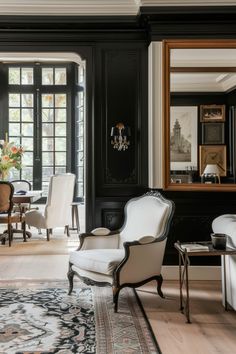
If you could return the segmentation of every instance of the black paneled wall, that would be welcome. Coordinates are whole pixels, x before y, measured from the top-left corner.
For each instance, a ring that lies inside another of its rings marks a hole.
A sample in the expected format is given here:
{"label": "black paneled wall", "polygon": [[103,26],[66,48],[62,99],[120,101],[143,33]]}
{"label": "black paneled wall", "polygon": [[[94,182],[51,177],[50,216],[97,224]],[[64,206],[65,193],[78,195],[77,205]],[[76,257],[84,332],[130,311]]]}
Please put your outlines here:
{"label": "black paneled wall", "polygon": [[[143,193],[147,188],[147,113],[147,48],[145,44],[122,45],[114,44],[101,47],[98,56],[100,90],[97,91],[97,105],[100,116],[95,114],[95,139],[97,148],[95,152],[96,196],[96,225],[103,225],[110,228],[115,229],[122,225],[123,217],[123,207],[126,201],[132,197]],[[114,149],[111,143],[111,128],[120,122],[129,127],[131,135],[129,138],[130,144],[127,150],[121,151]]]}

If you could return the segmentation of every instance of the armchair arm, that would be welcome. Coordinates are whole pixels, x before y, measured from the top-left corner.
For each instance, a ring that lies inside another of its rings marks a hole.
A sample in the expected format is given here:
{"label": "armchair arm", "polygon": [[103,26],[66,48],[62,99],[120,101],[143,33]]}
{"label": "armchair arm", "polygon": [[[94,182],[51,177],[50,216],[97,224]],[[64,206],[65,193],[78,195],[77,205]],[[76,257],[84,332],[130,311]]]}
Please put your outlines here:
{"label": "armchair arm", "polygon": [[119,240],[119,231],[109,231],[111,232],[107,235],[95,235],[92,233],[83,233],[79,235],[80,243],[80,245],[77,250],[96,249],[116,249],[118,248]]}
{"label": "armchair arm", "polygon": [[[114,273],[114,278],[116,283],[120,286],[123,284],[132,283],[139,283],[152,277],[158,275],[160,275],[164,254],[166,242],[166,238],[163,240],[157,240],[145,243],[140,243],[139,241],[127,242],[124,243],[125,252],[125,256],[122,262],[119,264]],[[143,241],[143,238],[140,239]]]}

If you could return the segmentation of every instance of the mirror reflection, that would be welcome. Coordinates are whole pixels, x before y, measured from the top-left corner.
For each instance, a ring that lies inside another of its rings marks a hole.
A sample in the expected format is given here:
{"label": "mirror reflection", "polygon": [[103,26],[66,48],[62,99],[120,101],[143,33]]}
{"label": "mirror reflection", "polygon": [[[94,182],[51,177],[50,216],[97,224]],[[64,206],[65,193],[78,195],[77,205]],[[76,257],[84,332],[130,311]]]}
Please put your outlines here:
{"label": "mirror reflection", "polygon": [[169,87],[169,101],[170,105],[169,118],[169,184],[197,184],[211,186],[236,183],[236,167],[235,163],[236,153],[236,48],[178,48],[170,50]]}

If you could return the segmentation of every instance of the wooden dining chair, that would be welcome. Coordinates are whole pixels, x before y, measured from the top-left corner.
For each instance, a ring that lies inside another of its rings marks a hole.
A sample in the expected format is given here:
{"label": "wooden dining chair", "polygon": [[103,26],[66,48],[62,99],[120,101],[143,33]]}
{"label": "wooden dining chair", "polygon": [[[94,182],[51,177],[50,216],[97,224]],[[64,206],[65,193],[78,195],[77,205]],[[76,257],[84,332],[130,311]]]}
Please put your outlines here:
{"label": "wooden dining chair", "polygon": [[10,248],[11,244],[13,238],[12,223],[21,223],[22,227],[23,237],[24,241],[26,241],[26,237],[25,218],[24,214],[23,214],[19,212],[12,212],[13,207],[13,203],[12,199],[14,191],[14,189],[13,185],[9,182],[4,181],[0,181],[0,224],[7,224],[7,231],[5,231],[2,235],[1,239],[5,242],[6,238],[8,235],[9,245]]}

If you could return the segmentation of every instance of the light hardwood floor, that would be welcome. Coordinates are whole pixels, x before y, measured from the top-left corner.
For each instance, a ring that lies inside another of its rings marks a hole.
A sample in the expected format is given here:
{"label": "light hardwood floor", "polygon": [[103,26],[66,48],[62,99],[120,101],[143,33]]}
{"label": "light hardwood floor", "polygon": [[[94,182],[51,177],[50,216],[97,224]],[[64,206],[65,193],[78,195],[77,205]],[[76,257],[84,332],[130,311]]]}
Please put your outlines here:
{"label": "light hardwood floor", "polygon": [[144,286],[137,291],[145,309],[145,310],[163,354],[231,354],[236,353],[236,312],[232,311],[225,311],[221,302],[221,285],[219,281],[190,281],[191,324],[186,323],[186,318],[179,310],[179,290],[177,281],[164,281],[163,288],[166,299],[161,299],[155,292],[155,283]]}
{"label": "light hardwood floor", "polygon": [[[138,294],[141,300],[163,354],[232,354],[236,353],[236,313],[232,311],[225,312],[221,302],[221,289],[220,282],[216,281],[197,281],[191,282],[191,315],[192,323],[187,325],[185,316],[179,312],[179,302],[178,281],[164,281],[163,286],[163,291],[165,295],[165,299],[161,299],[156,292],[156,283],[152,282],[138,289]],[[0,256],[0,278],[4,281],[8,280],[12,282],[19,280],[28,279],[36,280],[38,279],[67,280],[66,276],[68,264],[68,255],[46,255],[32,256],[29,255],[25,256]]]}

